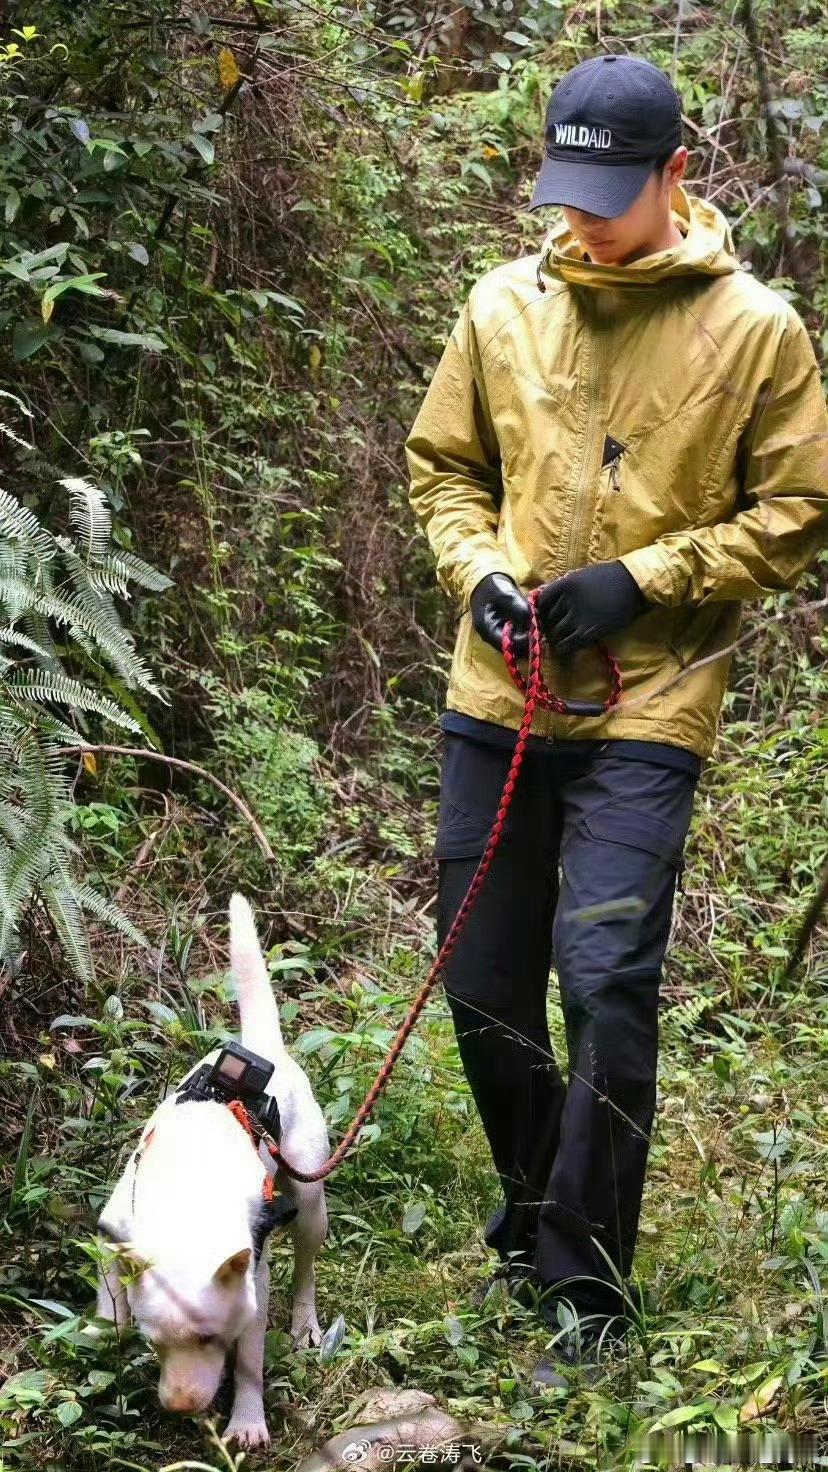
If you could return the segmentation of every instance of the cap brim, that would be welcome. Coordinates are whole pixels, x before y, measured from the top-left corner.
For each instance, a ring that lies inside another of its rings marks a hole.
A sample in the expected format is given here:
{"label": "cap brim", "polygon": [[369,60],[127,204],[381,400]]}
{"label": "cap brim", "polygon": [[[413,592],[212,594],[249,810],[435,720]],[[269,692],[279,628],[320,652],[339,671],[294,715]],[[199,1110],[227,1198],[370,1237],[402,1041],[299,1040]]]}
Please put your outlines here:
{"label": "cap brim", "polygon": [[640,192],[653,168],[653,161],[647,160],[624,164],[587,163],[581,160],[565,161],[545,155],[528,210],[532,210],[545,205],[565,205],[605,218],[614,218],[626,212]]}

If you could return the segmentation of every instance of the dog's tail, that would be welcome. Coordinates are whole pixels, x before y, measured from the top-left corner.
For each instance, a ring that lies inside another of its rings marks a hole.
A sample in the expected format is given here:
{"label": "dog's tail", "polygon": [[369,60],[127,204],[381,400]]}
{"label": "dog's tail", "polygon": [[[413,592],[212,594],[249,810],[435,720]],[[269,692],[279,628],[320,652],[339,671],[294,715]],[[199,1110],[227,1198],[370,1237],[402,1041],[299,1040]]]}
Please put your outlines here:
{"label": "dog's tail", "polygon": [[231,971],[238,999],[241,1024],[241,1041],[243,1046],[276,1062],[284,1051],[277,1005],[257,934],[253,913],[249,902],[240,893],[233,893],[229,903]]}

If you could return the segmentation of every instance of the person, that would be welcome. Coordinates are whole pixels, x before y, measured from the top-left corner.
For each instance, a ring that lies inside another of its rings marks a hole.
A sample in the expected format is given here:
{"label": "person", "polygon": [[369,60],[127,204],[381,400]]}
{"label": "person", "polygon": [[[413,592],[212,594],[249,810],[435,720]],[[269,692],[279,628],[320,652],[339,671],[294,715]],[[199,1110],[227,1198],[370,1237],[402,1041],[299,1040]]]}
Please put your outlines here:
{"label": "person", "polygon": [[[484,1230],[515,1293],[528,1284],[558,1344],[535,1368],[536,1383],[565,1385],[573,1363],[592,1364],[598,1336],[622,1328],[656,1103],[659,985],[698,779],[712,747],[730,663],[743,602],[793,587],[828,535],[828,418],[813,346],[793,306],[740,265],[724,214],[683,185],[687,160],[678,94],[660,69],[633,56],[604,54],[576,65],[556,85],[547,111],[544,158],[530,207],[562,206],[539,251],[501,264],[480,277],[466,298],[406,441],[411,505],[435,555],[437,583],[456,603],[458,619],[444,714],[436,856],[438,942],[446,936],[485,846],[521,722],[524,704],[501,655],[503,628],[512,623],[516,656],[527,654],[528,592],[536,589],[546,683],[564,698],[602,702],[607,671],[596,645],[606,644],[624,676],[621,704],[602,716],[537,710],[502,844],[443,979],[463,1065],[489,1144],[504,1198]],[[545,1004],[553,959],[561,998],[568,1069],[565,1083],[551,1048]],[[563,1299],[576,1311],[576,1331],[559,1334]]]}

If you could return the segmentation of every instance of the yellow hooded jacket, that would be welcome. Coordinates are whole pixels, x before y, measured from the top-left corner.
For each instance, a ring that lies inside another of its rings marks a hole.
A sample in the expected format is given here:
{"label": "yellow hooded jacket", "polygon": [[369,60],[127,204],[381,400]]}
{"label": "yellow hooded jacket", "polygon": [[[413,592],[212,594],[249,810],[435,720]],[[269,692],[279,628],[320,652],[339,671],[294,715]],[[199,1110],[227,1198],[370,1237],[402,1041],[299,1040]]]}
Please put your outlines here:
{"label": "yellow hooded jacket", "polygon": [[[660,741],[710,755],[731,657],[715,659],[659,693],[683,668],[728,646],[738,634],[742,601],[791,587],[828,541],[828,418],[815,355],[804,324],[790,305],[739,265],[727,222],[717,208],[677,187],[671,205],[683,243],[623,266],[593,264],[563,221],[550,230],[540,251],[492,269],[475,284],[460,313],[407,440],[411,503],[436,557],[438,582],[459,605],[460,615],[447,695],[447,708],[506,727],[519,727],[523,704],[500,655],[473,630],[468,601],[477,583],[490,572],[506,573],[526,592],[585,564],[621,559],[654,607],[607,641],[623,672],[624,694],[620,708],[598,719],[536,712],[532,731],[548,738],[625,738]],[[595,649],[584,649],[561,661],[545,652],[544,676],[551,687],[566,697],[601,701],[607,693],[606,671]]]}

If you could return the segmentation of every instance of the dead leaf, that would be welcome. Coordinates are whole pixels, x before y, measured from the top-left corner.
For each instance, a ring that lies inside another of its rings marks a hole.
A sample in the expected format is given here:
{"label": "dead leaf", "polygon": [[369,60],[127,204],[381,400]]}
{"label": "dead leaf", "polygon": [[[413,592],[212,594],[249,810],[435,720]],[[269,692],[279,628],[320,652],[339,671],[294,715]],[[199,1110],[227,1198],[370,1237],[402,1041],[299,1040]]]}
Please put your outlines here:
{"label": "dead leaf", "polygon": [[241,72],[233,52],[227,48],[223,47],[219,50],[218,57],[219,80],[223,88],[227,90],[236,85],[241,76]]}
{"label": "dead leaf", "polygon": [[770,1378],[763,1382],[741,1407],[739,1414],[739,1420],[740,1424],[748,1423],[763,1414],[769,1407],[776,1397],[783,1383],[783,1376],[777,1375]]}

